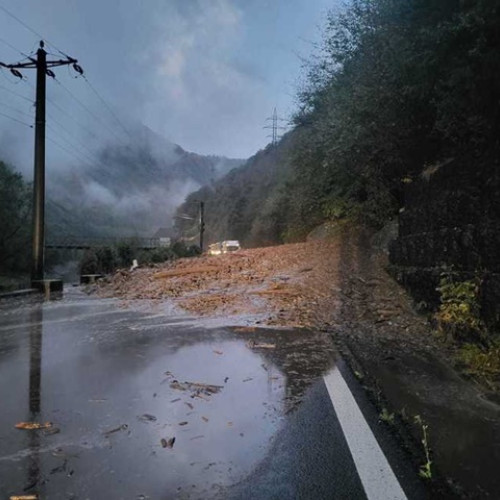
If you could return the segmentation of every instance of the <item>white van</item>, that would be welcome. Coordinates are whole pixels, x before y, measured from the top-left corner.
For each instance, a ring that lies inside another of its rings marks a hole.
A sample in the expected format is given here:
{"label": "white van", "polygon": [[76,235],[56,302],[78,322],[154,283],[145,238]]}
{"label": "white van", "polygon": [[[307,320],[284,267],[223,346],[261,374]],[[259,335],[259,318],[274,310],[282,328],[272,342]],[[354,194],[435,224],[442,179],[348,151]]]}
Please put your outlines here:
{"label": "white van", "polygon": [[233,252],[240,250],[241,248],[240,244],[238,240],[227,240],[222,242],[222,253],[226,253]]}

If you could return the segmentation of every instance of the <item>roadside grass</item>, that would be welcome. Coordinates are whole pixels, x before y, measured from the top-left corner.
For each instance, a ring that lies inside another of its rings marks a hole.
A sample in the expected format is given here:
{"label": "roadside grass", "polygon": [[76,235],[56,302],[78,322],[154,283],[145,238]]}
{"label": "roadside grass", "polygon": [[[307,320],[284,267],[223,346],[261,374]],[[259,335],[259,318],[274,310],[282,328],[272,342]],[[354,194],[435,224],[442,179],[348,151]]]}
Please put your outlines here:
{"label": "roadside grass", "polygon": [[500,377],[500,340],[498,336],[493,337],[482,320],[479,296],[479,278],[467,280],[455,280],[452,274],[442,274],[439,287],[437,289],[440,294],[441,304],[434,316],[437,323],[437,333],[446,341],[456,345],[457,349],[455,357],[459,368],[466,374],[477,379],[494,389]]}
{"label": "roadside grass", "polygon": [[379,415],[379,420],[386,423],[390,425],[394,425],[395,421],[395,414],[388,411],[386,407],[383,407],[382,410]]}
{"label": "roadside grass", "polygon": [[433,475],[432,468],[432,462],[430,458],[430,453],[431,453],[428,441],[428,426],[423,420],[419,414],[414,417],[414,423],[419,426],[422,432],[422,437],[421,442],[424,450],[425,458],[425,462],[420,467],[419,471],[419,475],[423,478],[428,480],[432,479]]}
{"label": "roadside grass", "polygon": [[485,382],[491,384],[500,377],[500,339],[495,339],[486,346],[471,343],[467,343],[460,347],[458,351],[457,358],[460,363],[464,365],[464,372]]}
{"label": "roadside grass", "polygon": [[435,316],[437,322],[438,332],[447,340],[452,340],[460,342],[481,342],[485,339],[486,329],[481,317],[479,297],[479,286],[478,279],[470,280],[455,280],[452,274],[446,274],[441,275],[440,285],[436,288],[440,295],[441,304]]}

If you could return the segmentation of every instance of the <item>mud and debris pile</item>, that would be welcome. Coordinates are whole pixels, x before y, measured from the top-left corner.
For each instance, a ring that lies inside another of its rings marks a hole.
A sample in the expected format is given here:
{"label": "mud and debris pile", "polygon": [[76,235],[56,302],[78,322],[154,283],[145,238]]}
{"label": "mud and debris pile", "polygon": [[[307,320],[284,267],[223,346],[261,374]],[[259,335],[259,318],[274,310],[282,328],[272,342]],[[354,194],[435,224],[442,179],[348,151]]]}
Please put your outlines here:
{"label": "mud and debris pile", "polygon": [[290,327],[326,327],[339,321],[366,321],[386,326],[392,323],[398,328],[406,329],[415,318],[407,298],[384,270],[384,266],[372,261],[367,269],[359,269],[350,262],[358,262],[359,244],[351,244],[345,236],[265,248],[251,249],[223,255],[183,259],[146,268],[138,268],[132,271],[120,270],[99,283],[99,294],[104,297],[119,297],[127,305],[133,301],[142,300],[168,302],[194,315],[217,317],[253,316],[256,324]]}
{"label": "mud and debris pile", "polygon": [[[354,337],[362,336],[363,343],[368,345],[385,339],[410,348],[431,345],[427,320],[416,313],[408,295],[387,273],[387,254],[383,250],[371,248],[373,235],[359,228],[341,228],[331,234],[320,235],[320,239],[300,243],[245,250],[223,255],[183,259],[146,268],[138,268],[133,271],[121,270],[99,282],[98,292],[101,296],[122,298],[125,307],[139,300],[151,303],[170,304],[192,315],[222,319],[232,325],[320,328]],[[367,329],[372,333],[360,333]]]}
{"label": "mud and debris pile", "polygon": [[99,295],[106,297],[119,297],[126,302],[135,300],[170,301],[187,312],[198,315],[227,315],[252,314],[258,316],[263,324],[286,326],[316,326],[325,321],[324,312],[336,307],[338,287],[337,271],[339,250],[338,242],[316,241],[247,250],[219,256],[204,256],[197,258],[184,259],[148,268],[139,268],[132,271],[120,270],[99,284]]}

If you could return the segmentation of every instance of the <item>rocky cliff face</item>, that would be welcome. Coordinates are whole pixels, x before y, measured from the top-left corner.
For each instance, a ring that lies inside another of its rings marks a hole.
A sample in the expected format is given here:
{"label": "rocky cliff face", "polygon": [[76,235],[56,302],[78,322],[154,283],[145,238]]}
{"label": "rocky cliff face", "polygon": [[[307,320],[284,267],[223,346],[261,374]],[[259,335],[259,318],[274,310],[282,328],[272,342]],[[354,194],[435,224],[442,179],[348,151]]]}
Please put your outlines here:
{"label": "rocky cliff face", "polygon": [[480,279],[480,295],[483,317],[490,326],[500,324],[500,184],[499,163],[497,159],[467,161],[462,159],[448,161],[425,170],[421,176],[408,184],[405,193],[405,205],[399,220],[399,235],[390,248],[390,260],[397,279],[409,289],[417,301],[422,301],[432,309],[439,305],[439,295],[436,289],[443,273],[451,273],[458,280],[476,278]]}

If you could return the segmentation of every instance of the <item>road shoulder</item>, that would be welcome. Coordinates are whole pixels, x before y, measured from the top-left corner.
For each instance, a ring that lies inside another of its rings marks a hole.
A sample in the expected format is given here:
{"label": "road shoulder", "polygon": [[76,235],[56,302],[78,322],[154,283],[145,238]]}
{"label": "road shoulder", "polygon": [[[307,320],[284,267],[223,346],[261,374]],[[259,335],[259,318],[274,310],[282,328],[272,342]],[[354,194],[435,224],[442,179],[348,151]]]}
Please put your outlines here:
{"label": "road shoulder", "polygon": [[486,398],[484,391],[474,383],[461,377],[452,365],[451,353],[433,334],[426,318],[413,310],[410,299],[394,280],[385,272],[383,255],[370,245],[370,235],[362,232],[353,232],[345,235],[339,262],[342,292],[342,304],[328,329],[338,348],[364,386],[379,411],[381,420],[397,434],[402,445],[412,453],[416,469],[426,465],[425,451],[421,441],[425,424],[432,463],[432,477],[427,479],[440,495],[456,498],[497,498],[500,493],[500,481],[493,465],[500,459],[500,406]]}

